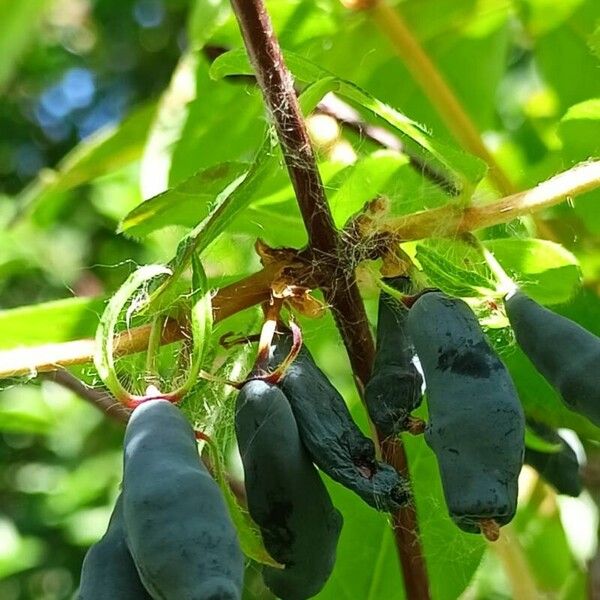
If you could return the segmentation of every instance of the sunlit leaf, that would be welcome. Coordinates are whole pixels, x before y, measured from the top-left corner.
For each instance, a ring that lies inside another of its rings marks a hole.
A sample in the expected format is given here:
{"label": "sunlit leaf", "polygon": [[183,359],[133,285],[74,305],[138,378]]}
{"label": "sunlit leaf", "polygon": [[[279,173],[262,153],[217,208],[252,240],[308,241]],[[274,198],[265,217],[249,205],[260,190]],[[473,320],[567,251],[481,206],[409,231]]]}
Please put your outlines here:
{"label": "sunlit leaf", "polygon": [[207,40],[209,40],[217,27],[223,23],[230,14],[230,6],[228,1],[224,0],[194,0],[193,5],[189,13],[187,33],[193,49],[197,50],[203,47]]}
{"label": "sunlit leaf", "polygon": [[[591,98],[570,107],[560,121],[558,132],[563,144],[562,155],[569,164],[573,164],[579,161],[600,157],[600,88],[595,98]],[[574,205],[574,211],[588,230],[596,235],[600,233],[600,212],[597,205],[600,201],[600,190],[594,190],[577,199]],[[600,69],[600,61],[597,65]]]}
{"label": "sunlit leaf", "polygon": [[244,163],[222,163],[202,170],[188,179],[160,194],[143,202],[128,214],[120,224],[120,231],[136,236],[144,236],[158,229],[173,225],[180,225],[190,227],[194,227],[204,219],[210,211],[213,203],[222,191],[232,182],[246,174],[248,170],[248,165]]}
{"label": "sunlit leaf", "polygon": [[[182,56],[171,78],[171,82],[159,99],[157,109],[149,130],[140,166],[140,187],[143,200],[164,192],[169,186],[169,177],[173,150],[181,137],[184,126],[188,117],[189,103],[194,99],[196,92],[196,73],[198,65],[198,54],[188,52]],[[207,4],[200,1],[197,6]]]}
{"label": "sunlit leaf", "polygon": [[528,449],[529,448],[540,452],[551,453],[559,452],[562,448],[562,444],[549,442],[540,436],[530,427],[526,427],[525,434],[525,443]]}
{"label": "sunlit leaf", "polygon": [[486,247],[490,250],[508,273],[519,285],[525,292],[543,304],[556,304],[566,302],[577,292],[581,282],[581,274],[576,257],[562,246],[548,240],[511,238],[490,240],[485,242]]}
{"label": "sunlit leaf", "polygon": [[0,579],[3,580],[19,572],[36,566],[43,559],[43,544],[39,539],[31,537],[22,537],[13,522],[3,517],[0,521]]}
{"label": "sunlit leaf", "polygon": [[32,346],[43,344],[64,342],[93,336],[105,301],[100,298],[83,298],[79,297],[61,300],[0,311],[0,348],[3,349]]}
{"label": "sunlit leaf", "polygon": [[10,433],[33,434],[42,434],[47,432],[53,423],[47,419],[45,419],[39,415],[15,410],[5,409],[0,409],[0,431]]}
{"label": "sunlit leaf", "polygon": [[[486,171],[484,163],[478,159],[438,141],[422,126],[405,115],[382,102],[353,83],[335,77],[330,73],[304,58],[289,52],[285,54],[286,63],[296,78],[306,82],[314,82],[319,81],[328,82],[328,91],[337,93],[345,98],[354,102],[368,110],[396,129],[418,154],[426,156],[446,171],[458,188],[468,192],[482,179]],[[246,54],[240,50],[234,50],[220,56],[211,66],[211,75],[216,78],[232,74],[252,74]]]}
{"label": "sunlit leaf", "polygon": [[0,0],[0,92],[6,86],[18,65],[20,57],[33,37],[40,24],[45,8],[49,4],[48,0],[21,0],[16,3],[9,0]]}

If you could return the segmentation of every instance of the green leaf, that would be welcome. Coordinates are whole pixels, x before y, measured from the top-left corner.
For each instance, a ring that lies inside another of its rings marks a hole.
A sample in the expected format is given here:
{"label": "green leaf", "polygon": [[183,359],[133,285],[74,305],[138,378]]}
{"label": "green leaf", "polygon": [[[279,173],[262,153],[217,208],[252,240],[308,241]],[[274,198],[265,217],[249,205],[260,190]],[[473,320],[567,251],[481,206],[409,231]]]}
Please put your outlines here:
{"label": "green leaf", "polygon": [[257,159],[250,169],[239,176],[234,181],[218,194],[206,217],[187,234],[178,244],[175,256],[170,262],[173,274],[169,280],[155,292],[154,299],[165,292],[173,282],[177,281],[195,253],[201,254],[225,229],[238,213],[242,211],[251,201],[254,193],[265,172],[267,143],[259,153],[261,158]]}
{"label": "green leaf", "polygon": [[[480,131],[498,130],[498,114],[495,107],[504,107],[498,100],[498,93],[503,87],[502,80],[508,65],[506,59],[513,42],[512,15],[512,3],[506,0],[420,0],[416,2],[394,2],[393,6],[402,16],[411,32],[422,46],[457,96]],[[453,139],[445,124],[406,68],[393,46],[371,18],[365,18],[363,14],[352,19],[341,13],[335,35],[329,36],[317,49],[311,47],[309,56],[316,63],[342,78],[352,81],[386,103],[399,108],[418,122],[425,123],[437,136],[449,140]],[[354,61],[348,57],[361,57]]]}
{"label": "green leaf", "polygon": [[122,465],[122,451],[115,449],[114,451],[80,458],[68,471],[64,471],[56,483],[52,494],[45,499],[46,508],[50,513],[62,518],[66,517],[75,511],[83,508],[103,498],[107,488],[115,478],[115,474]]}
{"label": "green leaf", "polygon": [[[473,250],[460,242],[433,240],[417,245],[416,257],[433,285],[439,288],[448,294],[460,297],[475,297],[493,294],[496,285],[490,275],[485,276],[483,266],[482,258],[475,256],[474,260],[470,258],[473,254]],[[479,263],[479,270],[475,268]]]}
{"label": "green leaf", "polygon": [[[259,90],[254,87],[235,85],[228,82],[214,82],[208,75],[209,66],[207,60],[201,55],[197,55],[198,65],[195,75],[196,90],[195,99],[184,106],[187,116],[179,137],[171,151],[171,160],[169,176],[169,186],[175,185],[191,176],[201,169],[225,162],[249,161],[253,158],[264,137],[265,127],[264,104]],[[223,107],[217,111],[214,107]]]}
{"label": "green leaf", "polygon": [[[117,323],[124,308],[139,287],[153,279],[162,275],[170,275],[171,271],[163,265],[145,265],[134,271],[112,297],[109,301],[99,322],[96,334],[94,360],[94,364],[102,381],[113,395],[121,402],[126,403],[132,396],[120,383],[116,370],[114,360],[114,334]],[[131,308],[135,309],[133,303]]]}
{"label": "green leaf", "polygon": [[382,150],[371,154],[345,169],[330,185],[333,191],[329,196],[329,204],[337,227],[341,229],[347,220],[362,209],[365,204],[381,194],[383,190],[397,174],[400,168],[408,163],[408,158],[397,152]]}
{"label": "green leaf", "polygon": [[525,433],[525,444],[527,447],[540,452],[549,453],[554,453],[559,452],[563,447],[561,443],[552,443],[539,436],[535,431],[528,426],[526,426]]}
{"label": "green leaf", "polygon": [[600,157],[600,96],[571,106],[561,120],[559,127],[559,134],[563,142],[563,154],[569,161],[576,162],[594,157]]}
{"label": "green leaf", "polygon": [[173,394],[180,397],[185,396],[197,382],[202,367],[209,353],[213,324],[211,293],[203,266],[196,255],[192,255],[192,285],[190,327],[191,331],[191,348],[188,367],[184,383]]}
{"label": "green leaf", "polygon": [[196,95],[196,76],[198,69],[199,54],[188,51],[182,54],[175,69],[172,74],[169,86],[161,94],[153,120],[149,129],[140,166],[139,183],[141,194],[144,200],[162,192],[169,187],[169,179],[174,149],[180,139],[187,120],[189,116],[190,106]]}
{"label": "green leaf", "polygon": [[[567,0],[569,5],[575,4],[575,8],[561,26],[551,29],[536,39],[533,48],[536,65],[543,79],[553,90],[559,102],[560,110],[565,110],[570,106],[587,99],[600,96],[600,78],[598,74],[599,62],[597,57],[590,51],[589,40],[598,24],[599,13],[597,0]],[[552,3],[552,9],[548,12],[555,13],[554,6],[562,3]],[[577,65],[577,75],[574,76],[573,65]]]}
{"label": "green leaf", "polygon": [[228,188],[230,183],[248,173],[248,163],[221,163],[210,167],[203,169],[188,179],[160,194],[143,202],[124,217],[119,227],[119,231],[138,237],[143,237],[156,230],[173,225],[193,227],[203,220],[209,213],[211,209],[211,205],[223,190]]}
{"label": "green leaf", "polygon": [[12,0],[0,0],[0,92],[6,87],[19,63],[19,59],[24,52],[39,26],[49,0],[20,0],[16,3]]}
{"label": "green leaf", "polygon": [[520,8],[529,31],[535,37],[543,35],[560,26],[571,17],[575,10],[582,4],[582,0],[561,0],[561,2],[556,2],[553,0],[518,0],[517,4]]}
{"label": "green leaf", "polygon": [[200,50],[210,38],[216,29],[225,22],[230,13],[230,8],[228,0],[195,0],[189,14],[187,32],[190,45],[193,50]]}
{"label": "green leaf", "polygon": [[562,246],[548,240],[509,238],[484,241],[485,246],[491,251],[507,272],[526,293],[542,304],[556,304],[568,301],[578,290],[581,284],[581,274],[577,258]]}
{"label": "green leaf", "polygon": [[40,415],[16,410],[0,408],[0,431],[8,433],[27,434],[46,434],[54,424]]}
{"label": "green leaf", "polygon": [[[387,105],[352,83],[335,77],[330,73],[304,58],[291,52],[284,53],[287,65],[296,78],[306,82],[322,81],[326,83],[329,92],[334,92],[362,106],[392,126],[402,135],[403,141],[411,146],[418,155],[426,156],[441,168],[462,192],[468,197],[476,185],[484,176],[487,168],[483,162],[477,158],[455,149],[437,140],[423,127],[405,115]],[[220,56],[211,67],[211,76],[218,78],[233,74],[253,74],[245,52],[240,50],[234,50]]]}
{"label": "green leaf", "polygon": [[98,315],[102,312],[105,302],[104,298],[87,298],[77,297],[0,311],[0,349],[38,346],[44,344],[67,342],[82,338],[93,337],[98,323]]}
{"label": "green leaf", "polygon": [[156,109],[156,102],[151,102],[134,111],[123,123],[108,129],[103,129],[84,140],[63,158],[55,170],[42,170],[36,180],[21,192],[18,198],[19,206],[18,218],[35,213],[44,209],[46,204],[52,204],[58,194],[93,180],[99,176],[107,174],[136,160],[141,157],[152,118]]}
{"label": "green leaf", "polygon": [[[586,159],[600,157],[600,95],[571,106],[560,121],[558,132],[563,144],[562,155],[567,164],[573,164]],[[597,205],[600,201],[600,190],[594,190],[578,198],[574,205],[575,214],[579,217],[589,231],[596,235],[600,234],[600,212]]]}
{"label": "green leaf", "polygon": [[44,547],[39,539],[30,537],[22,537],[13,522],[4,517],[0,517],[0,579],[4,581],[12,575],[32,568],[38,565],[44,559]]}
{"label": "green leaf", "polygon": [[481,181],[487,170],[485,163],[479,159],[473,156],[449,146],[435,138],[422,126],[369,94],[350,82],[339,80],[339,94],[369,110],[395,128],[401,135],[404,143],[411,147],[416,155],[429,159],[440,170],[447,173],[448,177],[465,198],[469,198],[476,185]]}

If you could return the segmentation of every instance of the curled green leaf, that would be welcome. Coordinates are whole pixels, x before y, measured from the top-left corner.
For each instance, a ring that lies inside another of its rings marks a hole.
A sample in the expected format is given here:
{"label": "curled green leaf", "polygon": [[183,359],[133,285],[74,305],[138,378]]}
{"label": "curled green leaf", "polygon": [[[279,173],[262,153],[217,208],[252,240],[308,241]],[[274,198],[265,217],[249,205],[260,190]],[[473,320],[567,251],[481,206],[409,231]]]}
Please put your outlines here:
{"label": "curled green leaf", "polygon": [[190,322],[192,341],[188,370],[185,381],[173,394],[181,398],[186,395],[195,384],[198,378],[209,347],[213,324],[211,294],[205,272],[197,254],[192,254],[192,283],[193,289]]}
{"label": "curled green leaf", "polygon": [[[114,332],[120,316],[123,310],[139,287],[152,279],[161,275],[169,275],[172,271],[163,265],[144,265],[131,274],[109,301],[100,320],[96,333],[94,359],[95,366],[102,381],[113,395],[122,403],[128,405],[136,398],[123,387],[118,378],[114,361]],[[136,309],[132,306],[128,310]]]}

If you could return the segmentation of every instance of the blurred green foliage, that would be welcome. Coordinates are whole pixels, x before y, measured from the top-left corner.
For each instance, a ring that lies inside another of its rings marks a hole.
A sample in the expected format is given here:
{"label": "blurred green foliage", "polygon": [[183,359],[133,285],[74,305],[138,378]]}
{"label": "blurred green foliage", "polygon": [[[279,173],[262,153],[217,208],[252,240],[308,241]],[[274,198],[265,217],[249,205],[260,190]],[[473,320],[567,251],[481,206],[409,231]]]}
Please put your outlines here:
{"label": "blurred green foliage", "polygon": [[[209,65],[220,52],[243,47],[240,35],[226,0],[0,0],[0,350],[28,348],[93,336],[105,301],[139,264],[170,261],[184,235],[215,209],[220,191],[248,168],[263,143],[267,165],[253,189],[241,185],[238,197],[249,203],[205,249],[202,258],[212,288],[221,287],[260,268],[253,246],[258,236],[271,245],[301,246],[307,241],[292,190],[270,132],[259,92],[235,59],[214,79]],[[595,0],[406,0],[394,3],[463,104],[501,165],[520,188],[528,187],[584,159],[600,156],[600,4]],[[72,394],[32,375],[2,382],[0,406],[0,599],[63,600],[73,595],[85,549],[103,533],[120,483],[122,428]],[[316,66],[332,73],[356,114],[397,140],[385,147],[356,130],[322,118],[309,120],[328,197],[338,227],[377,195],[388,197],[392,216],[440,206],[452,200],[444,190],[424,177],[394,145],[402,135],[409,143],[424,140],[441,164],[463,167],[473,185],[479,179],[478,162],[455,151],[451,133],[367,13],[348,12],[338,0],[273,0],[267,3],[282,45],[303,88]],[[600,335],[600,192],[595,191],[529,219],[487,229],[481,236],[513,278],[538,299]],[[588,450],[600,441],[600,430],[565,408],[555,393],[515,348],[502,315],[491,310],[484,290],[494,285],[489,269],[461,242],[432,239],[404,245],[432,284],[470,299],[510,368],[527,413],[550,424],[575,430]],[[421,438],[405,439],[434,598],[510,598],[510,583],[499,559],[478,537],[459,532],[447,518],[434,457]],[[585,510],[588,534],[569,530],[553,496],[544,505],[526,485],[514,528],[537,586],[553,598],[584,598],[586,560],[595,552],[594,505],[587,494],[571,511]],[[347,491],[326,482],[345,519],[335,574],[318,598],[404,599],[388,516],[374,513]],[[317,320],[301,319],[307,344],[347,399],[360,426],[369,430],[341,343],[330,316]],[[257,331],[256,311],[249,310],[218,325],[213,339],[227,332]],[[360,270],[361,289],[373,324],[377,289],[372,281],[378,265],[368,264]],[[132,386],[143,381],[143,356],[119,360],[120,375]],[[222,396],[220,422],[224,452],[230,449],[231,396]],[[267,598],[255,565],[249,563],[245,598]],[[201,386],[186,408],[197,417],[211,412],[203,403],[216,390]],[[172,374],[180,344],[162,350],[163,376]],[[478,202],[496,196],[487,179],[474,192]],[[73,370],[89,384],[99,383],[92,365]],[[328,89],[317,70],[315,92]],[[401,120],[402,114],[425,126],[423,130]],[[217,351],[215,365],[225,361],[225,351]],[[234,364],[240,377],[247,363]]]}

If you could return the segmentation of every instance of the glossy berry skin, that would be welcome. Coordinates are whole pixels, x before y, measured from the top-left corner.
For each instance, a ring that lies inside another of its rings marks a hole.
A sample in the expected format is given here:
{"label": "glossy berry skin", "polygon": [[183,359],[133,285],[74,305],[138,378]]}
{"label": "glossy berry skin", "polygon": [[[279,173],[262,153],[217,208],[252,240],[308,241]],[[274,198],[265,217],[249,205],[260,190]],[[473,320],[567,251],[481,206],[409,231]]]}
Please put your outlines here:
{"label": "glossy berry skin", "polygon": [[575,452],[565,439],[555,430],[540,423],[528,423],[539,437],[553,444],[561,444],[561,449],[557,452],[544,452],[530,448],[526,448],[524,462],[536,470],[543,479],[553,487],[560,494],[576,497],[580,495],[583,487],[580,472],[580,466]]}
{"label": "glossy berry skin", "polygon": [[585,416],[595,425],[600,426],[600,339],[573,321],[546,309],[519,290],[505,300],[506,311],[518,344],[525,354],[543,376],[559,393],[569,408]]}
{"label": "glossy berry skin", "polygon": [[420,297],[410,309],[407,324],[425,375],[429,418],[425,439],[436,455],[450,516],[460,528],[468,532],[478,533],[480,520],[494,519],[500,525],[510,522],[516,512],[518,477],[523,463],[525,422],[521,405],[508,371],[487,340],[474,314],[464,301],[432,291]]}
{"label": "glossy berry skin", "polygon": [[[381,433],[386,436],[394,435],[406,429],[406,423],[410,413],[420,405],[422,400],[422,378],[412,361],[414,357],[414,348],[406,329],[406,321],[409,310],[383,290],[379,296],[376,351],[372,376],[365,389],[365,402],[371,419]],[[392,280],[386,280],[387,284],[402,291],[408,291],[410,287],[410,279],[403,277],[399,277]]]}
{"label": "glossy berry skin", "polygon": [[83,561],[78,600],[151,600],[151,597],[142,584],[134,562],[127,547],[121,495],[119,496],[112,514],[107,531],[101,539],[89,549]]}
{"label": "glossy berry skin", "polygon": [[280,389],[263,381],[256,380],[246,383],[238,395],[235,420],[237,440],[244,469],[248,509],[254,521],[259,525],[265,546],[273,558],[285,566],[284,570],[263,566],[263,576],[266,584],[276,596],[285,600],[300,600],[314,596],[323,588],[334,567],[337,544],[343,521],[341,514],[335,508],[320,477],[301,442],[296,423],[289,403]]}
{"label": "glossy berry skin", "polygon": [[[302,440],[313,462],[333,479],[356,493],[366,502],[378,510],[393,511],[406,504],[410,498],[408,484],[395,470],[392,466],[376,460],[374,444],[371,439],[364,436],[353,420],[343,398],[315,363],[307,348],[303,346],[295,360],[287,370],[279,385],[290,403]],[[286,357],[291,347],[291,337],[288,333],[275,336],[271,364],[274,368]]]}
{"label": "glossy berry skin", "polygon": [[199,458],[194,433],[191,426],[176,406],[164,400],[151,400],[135,409],[127,427],[125,438],[123,498],[124,515],[127,526],[127,543],[145,587],[156,600],[239,600],[241,596],[244,561],[235,530],[219,488]]}

